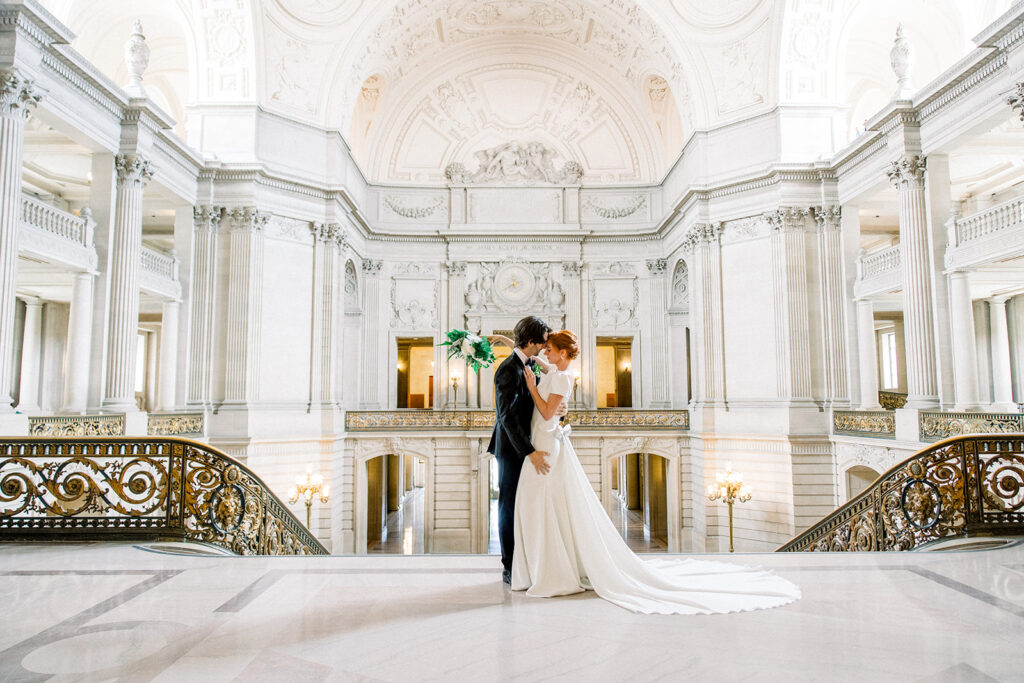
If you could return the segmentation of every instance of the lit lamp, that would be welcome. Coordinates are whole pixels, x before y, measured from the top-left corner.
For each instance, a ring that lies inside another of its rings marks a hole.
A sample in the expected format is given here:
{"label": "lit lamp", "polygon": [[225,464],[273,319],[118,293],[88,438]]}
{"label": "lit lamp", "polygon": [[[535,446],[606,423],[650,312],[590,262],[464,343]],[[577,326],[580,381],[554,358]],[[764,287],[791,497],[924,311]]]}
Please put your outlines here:
{"label": "lit lamp", "polygon": [[572,391],[573,400],[572,401],[574,409],[578,406],[578,392],[579,382],[580,378],[575,369],[571,369],[570,372],[573,380]]}
{"label": "lit lamp", "polygon": [[710,501],[721,499],[727,503],[729,516],[729,552],[734,552],[733,541],[733,506],[736,501],[741,503],[749,501],[753,491],[742,483],[742,474],[732,471],[731,463],[727,463],[726,473],[716,472],[716,485],[708,485],[707,496]]}
{"label": "lit lamp", "polygon": [[297,476],[288,501],[294,504],[301,499],[305,501],[307,516],[307,529],[311,523],[311,510],[314,498],[318,494],[321,503],[327,503],[329,499],[330,488],[329,484],[325,484],[321,474],[312,472],[312,466],[307,466],[305,475]]}
{"label": "lit lamp", "polygon": [[458,402],[458,393],[459,375],[453,375],[450,377],[450,381],[454,394],[454,407],[457,408]]}

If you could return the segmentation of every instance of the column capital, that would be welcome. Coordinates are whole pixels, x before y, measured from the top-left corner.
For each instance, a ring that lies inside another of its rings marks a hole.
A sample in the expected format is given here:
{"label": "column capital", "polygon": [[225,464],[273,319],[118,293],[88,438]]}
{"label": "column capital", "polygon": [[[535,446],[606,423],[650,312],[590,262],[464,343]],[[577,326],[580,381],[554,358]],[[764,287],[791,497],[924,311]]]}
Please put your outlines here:
{"label": "column capital", "polygon": [[1024,123],[1024,81],[1016,83],[1016,91],[1008,97],[1007,102],[1011,107],[1019,116],[1020,120]]}
{"label": "column capital", "polygon": [[665,275],[667,270],[667,260],[663,258],[658,258],[660,259],[647,260],[646,263],[648,270],[652,277],[660,277]]}
{"label": "column capital", "polygon": [[467,263],[464,261],[448,261],[444,264],[450,277],[465,277],[467,268]]}
{"label": "column capital", "polygon": [[921,187],[924,181],[926,169],[926,157],[918,155],[906,155],[890,164],[887,174],[892,184],[898,188],[909,185]]}
{"label": "column capital", "polygon": [[218,228],[222,216],[223,208],[219,206],[209,205],[198,205],[193,207],[194,227],[198,230],[204,229],[214,231]]}
{"label": "column capital", "polygon": [[115,158],[115,165],[119,184],[131,183],[137,186],[144,186],[153,176],[155,169],[143,156],[135,154],[118,154]]}
{"label": "column capital", "polygon": [[581,273],[583,262],[576,261],[563,261],[562,266],[563,274],[567,276],[578,277]]}
{"label": "column capital", "polygon": [[248,230],[256,232],[262,231],[266,226],[270,218],[269,214],[263,213],[259,211],[254,207],[237,207],[226,210],[226,214],[231,220],[233,230],[237,230],[244,231]]}
{"label": "column capital", "polygon": [[829,206],[817,206],[812,209],[814,218],[819,231],[823,231],[839,229],[842,213],[842,207],[838,205],[833,205]]}
{"label": "column capital", "polygon": [[807,208],[797,207],[779,207],[777,210],[765,213],[764,217],[772,231],[801,231],[805,229],[805,219],[811,215],[811,210]]}
{"label": "column capital", "polygon": [[380,275],[382,264],[382,260],[377,260],[367,259],[362,262],[362,271],[365,277],[376,277]]}
{"label": "column capital", "polygon": [[699,246],[705,244],[709,244],[718,240],[723,230],[723,226],[722,222],[713,222],[709,223],[697,223],[690,227],[685,236],[682,245],[684,252],[691,253]]}
{"label": "column capital", "polygon": [[28,117],[29,107],[34,106],[40,101],[42,95],[35,87],[34,82],[30,79],[22,77],[16,70],[5,70],[0,72],[0,116],[7,117],[20,117],[24,118]]}

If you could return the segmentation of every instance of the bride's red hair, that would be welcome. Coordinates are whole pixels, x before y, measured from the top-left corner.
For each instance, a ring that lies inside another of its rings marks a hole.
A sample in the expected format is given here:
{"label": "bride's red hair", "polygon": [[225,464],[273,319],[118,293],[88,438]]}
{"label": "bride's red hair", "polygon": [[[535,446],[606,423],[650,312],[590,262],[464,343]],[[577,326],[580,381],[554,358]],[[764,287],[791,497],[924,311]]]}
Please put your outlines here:
{"label": "bride's red hair", "polygon": [[555,348],[566,353],[567,360],[574,360],[579,354],[579,348],[576,335],[568,330],[560,330],[562,331],[553,332],[548,336],[547,341]]}

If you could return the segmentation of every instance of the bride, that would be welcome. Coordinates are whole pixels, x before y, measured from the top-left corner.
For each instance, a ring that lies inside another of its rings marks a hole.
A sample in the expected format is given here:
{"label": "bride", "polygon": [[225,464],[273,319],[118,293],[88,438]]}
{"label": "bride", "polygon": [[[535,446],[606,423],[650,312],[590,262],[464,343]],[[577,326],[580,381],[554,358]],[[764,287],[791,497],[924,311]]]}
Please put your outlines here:
{"label": "bride", "polygon": [[566,369],[580,351],[574,334],[565,330],[550,335],[544,348],[546,359],[535,359],[548,370],[539,381],[529,367],[525,372],[526,382],[535,403],[531,426],[534,449],[547,452],[548,474],[540,474],[528,458],[524,463],[517,490],[514,523],[515,545],[512,572],[512,590],[525,590],[529,596],[550,597],[592,590],[606,600],[638,613],[699,614],[734,612],[780,606],[800,598],[800,591],[794,584],[767,572],[719,562],[683,559],[643,561],[629,550],[599,501],[580,464],[569,439],[570,427],[562,427],[556,414],[559,405],[571,392],[573,381]]}

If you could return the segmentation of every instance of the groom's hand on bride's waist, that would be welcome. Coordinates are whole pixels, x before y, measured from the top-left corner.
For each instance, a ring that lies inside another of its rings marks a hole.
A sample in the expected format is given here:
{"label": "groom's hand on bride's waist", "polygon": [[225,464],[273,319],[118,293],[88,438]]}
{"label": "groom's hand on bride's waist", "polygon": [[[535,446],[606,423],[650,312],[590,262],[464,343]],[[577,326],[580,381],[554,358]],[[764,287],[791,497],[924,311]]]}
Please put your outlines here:
{"label": "groom's hand on bride's waist", "polygon": [[534,451],[528,455],[528,457],[538,473],[542,475],[547,474],[550,470],[550,466],[546,463],[545,459],[548,453],[543,451]]}

